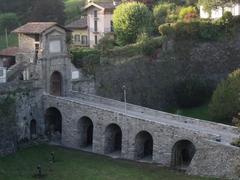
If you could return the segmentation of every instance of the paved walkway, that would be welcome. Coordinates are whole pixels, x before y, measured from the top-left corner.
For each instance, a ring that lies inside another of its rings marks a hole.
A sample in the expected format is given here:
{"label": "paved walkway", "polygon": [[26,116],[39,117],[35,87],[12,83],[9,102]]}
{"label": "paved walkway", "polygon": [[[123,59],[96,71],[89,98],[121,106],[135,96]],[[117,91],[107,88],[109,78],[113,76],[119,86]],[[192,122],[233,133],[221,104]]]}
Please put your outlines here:
{"label": "paved walkway", "polygon": [[[117,116],[121,115],[120,114],[135,118],[158,123],[162,124],[166,126],[177,128],[186,129],[195,133],[197,133],[201,136],[208,138],[211,137],[210,140],[214,140],[221,139],[221,143],[228,144],[229,144],[233,141],[233,137],[234,138],[240,137],[239,136],[235,131],[236,128],[230,126],[224,125],[216,124],[216,126],[223,126],[221,130],[209,127],[211,123],[211,127],[213,123],[205,121],[201,121],[201,123],[191,123],[192,119],[182,116],[177,116],[180,119],[176,119],[176,116],[176,115],[171,114],[159,111],[158,112],[158,113],[162,113],[163,115],[156,116],[149,114],[137,111],[127,110],[125,115],[125,109],[121,107],[107,105],[107,104],[88,101],[78,97],[77,98],[69,97],[56,97],[68,101],[69,101],[93,107],[100,109],[111,111],[117,114],[115,115]],[[186,119],[191,119],[191,121],[184,121],[184,117]],[[198,121],[200,120],[196,120],[196,122]]]}

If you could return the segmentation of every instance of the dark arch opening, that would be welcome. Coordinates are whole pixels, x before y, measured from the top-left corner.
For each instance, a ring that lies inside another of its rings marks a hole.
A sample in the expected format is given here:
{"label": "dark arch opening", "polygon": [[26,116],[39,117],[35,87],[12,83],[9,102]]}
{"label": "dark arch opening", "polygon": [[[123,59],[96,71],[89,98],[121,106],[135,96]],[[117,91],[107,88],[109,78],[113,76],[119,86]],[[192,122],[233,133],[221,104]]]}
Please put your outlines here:
{"label": "dark arch opening", "polygon": [[61,141],[62,125],[62,117],[61,113],[57,108],[51,107],[47,109],[45,115],[45,120],[46,128],[45,132],[49,139],[50,140],[55,142],[59,142]]}
{"label": "dark arch opening", "polygon": [[117,152],[121,153],[122,145],[122,131],[120,127],[116,124],[111,124],[107,126],[105,130],[105,147],[104,145],[105,150],[104,150],[106,154]]}
{"label": "dark arch opening", "polygon": [[135,142],[135,158],[137,159],[141,159],[152,160],[153,150],[153,139],[151,134],[146,131],[141,131],[136,135]]}
{"label": "dark arch opening", "polygon": [[37,123],[35,119],[33,119],[32,121],[31,119],[30,126],[30,137],[32,140],[35,136],[36,138],[37,132]]}
{"label": "dark arch opening", "polygon": [[85,147],[90,147],[91,149],[93,142],[93,127],[94,129],[93,123],[91,119],[87,117],[82,117],[79,121],[78,127],[79,131],[80,139],[80,147],[87,148]]}
{"label": "dark arch opening", "polygon": [[173,145],[172,154],[172,166],[177,169],[182,170],[186,170],[186,169],[190,164],[193,158],[196,151],[196,149],[194,145],[191,141],[187,140],[181,140],[177,142],[176,142],[174,146]]}
{"label": "dark arch opening", "polygon": [[50,93],[51,95],[60,96],[62,95],[62,76],[60,72],[56,71],[54,72],[53,72],[50,78]]}

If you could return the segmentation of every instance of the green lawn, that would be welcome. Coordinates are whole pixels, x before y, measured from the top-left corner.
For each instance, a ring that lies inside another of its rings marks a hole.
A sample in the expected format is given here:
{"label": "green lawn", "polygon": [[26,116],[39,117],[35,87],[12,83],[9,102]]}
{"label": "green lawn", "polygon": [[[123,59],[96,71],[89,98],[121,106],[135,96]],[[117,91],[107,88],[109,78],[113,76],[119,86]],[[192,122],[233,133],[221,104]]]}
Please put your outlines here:
{"label": "green lawn", "polygon": [[209,115],[208,110],[208,104],[205,104],[198,107],[188,108],[176,108],[169,111],[171,113],[177,114],[189,117],[201,119],[206,120],[212,121],[212,120]]}
{"label": "green lawn", "polygon": [[[78,151],[44,145],[40,145],[19,151],[15,154],[0,158],[0,180],[25,180],[34,179],[33,175],[38,164],[42,164],[43,172],[47,175],[42,179],[51,180],[198,180],[211,179],[209,178],[204,178],[188,176],[178,172],[172,171],[168,169],[155,166],[120,160],[114,160],[107,157],[85,153]],[[48,161],[50,157],[50,152],[55,152],[56,161],[53,165],[49,165]]]}

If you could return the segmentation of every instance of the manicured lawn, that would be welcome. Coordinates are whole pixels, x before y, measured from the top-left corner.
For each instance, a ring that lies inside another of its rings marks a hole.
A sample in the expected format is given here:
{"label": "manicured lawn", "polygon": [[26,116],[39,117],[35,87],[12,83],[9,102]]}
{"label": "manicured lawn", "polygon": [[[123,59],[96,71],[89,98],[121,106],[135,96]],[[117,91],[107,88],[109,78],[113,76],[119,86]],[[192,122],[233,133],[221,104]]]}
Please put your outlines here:
{"label": "manicured lawn", "polygon": [[201,119],[206,120],[212,121],[212,120],[209,115],[208,110],[208,104],[205,104],[198,107],[188,108],[176,108],[169,111],[171,113],[177,114],[189,117]]}
{"label": "manicured lawn", "polygon": [[[95,155],[78,151],[44,145],[40,145],[19,151],[15,154],[0,159],[0,180],[25,180],[34,179],[33,175],[38,164],[42,164],[43,172],[47,175],[42,179],[53,180],[206,180],[211,178],[204,178],[188,176],[178,172],[172,171],[168,169],[155,166],[120,160],[114,160],[110,158],[98,155]],[[49,164],[50,152],[55,152],[56,162],[52,165]]]}

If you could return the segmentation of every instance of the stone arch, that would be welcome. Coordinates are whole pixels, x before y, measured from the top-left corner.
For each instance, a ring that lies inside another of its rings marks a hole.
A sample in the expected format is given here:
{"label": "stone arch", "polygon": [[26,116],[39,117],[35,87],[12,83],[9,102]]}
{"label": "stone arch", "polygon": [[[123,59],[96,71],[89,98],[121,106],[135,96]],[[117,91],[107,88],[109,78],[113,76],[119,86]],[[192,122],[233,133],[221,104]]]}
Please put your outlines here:
{"label": "stone arch", "polygon": [[61,141],[62,127],[62,117],[61,113],[58,109],[54,107],[51,107],[47,109],[45,113],[45,123],[46,127],[45,132],[49,139],[49,140],[57,142],[59,142]]}
{"label": "stone arch", "polygon": [[80,147],[84,147],[82,148],[88,147],[92,148],[93,142],[93,130],[94,128],[93,121],[88,117],[85,116],[81,118],[80,119],[78,123],[78,129],[80,141]]}
{"label": "stone arch", "polygon": [[186,169],[190,164],[193,158],[196,151],[196,149],[194,145],[191,141],[187,140],[180,140],[175,143],[172,149],[172,167],[178,169],[182,170],[186,170]]}
{"label": "stone arch", "polygon": [[104,153],[107,154],[115,152],[120,152],[121,154],[122,146],[122,131],[119,125],[115,124],[111,124],[107,126],[104,133],[105,138],[104,141]]}
{"label": "stone arch", "polygon": [[56,71],[54,71],[51,76],[50,79],[50,93],[51,95],[60,96],[62,95],[62,76],[60,72]]}
{"label": "stone arch", "polygon": [[30,122],[30,137],[31,139],[35,137],[36,137],[37,133],[37,123],[35,119],[32,119]]}
{"label": "stone arch", "polygon": [[153,152],[153,139],[152,135],[148,132],[146,131],[142,131],[138,133],[135,138],[135,159],[141,159],[152,160]]}

